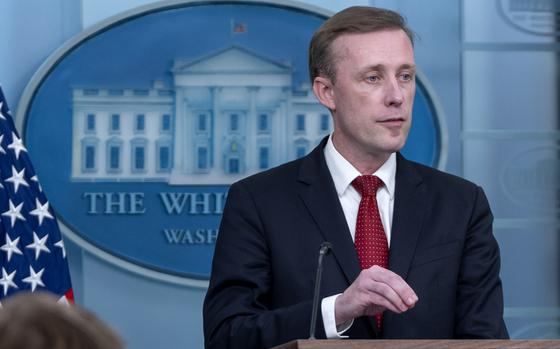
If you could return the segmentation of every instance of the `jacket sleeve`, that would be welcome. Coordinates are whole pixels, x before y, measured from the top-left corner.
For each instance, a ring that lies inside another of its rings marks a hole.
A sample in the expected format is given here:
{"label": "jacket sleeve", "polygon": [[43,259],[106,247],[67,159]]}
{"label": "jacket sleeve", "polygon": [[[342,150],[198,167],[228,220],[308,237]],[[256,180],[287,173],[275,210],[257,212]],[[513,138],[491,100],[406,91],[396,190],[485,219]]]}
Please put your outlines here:
{"label": "jacket sleeve", "polygon": [[[309,326],[312,303],[311,299],[303,302],[280,308],[272,308],[273,287],[272,264],[266,233],[259,214],[259,208],[247,187],[242,181],[231,186],[224,210],[215,249],[210,282],[203,309],[205,344],[206,348],[266,348],[281,344],[297,338],[308,338]],[[324,336],[324,329],[319,325],[316,330],[319,336]],[[322,319],[318,318],[318,324],[322,324]]]}
{"label": "jacket sleeve", "polygon": [[455,314],[455,338],[466,338],[503,339],[509,338],[503,319],[503,299],[502,284],[499,277],[500,267],[500,254],[498,245],[492,233],[492,227],[493,217],[486,196],[481,188],[477,187],[473,208],[467,232],[458,280],[456,309]]}

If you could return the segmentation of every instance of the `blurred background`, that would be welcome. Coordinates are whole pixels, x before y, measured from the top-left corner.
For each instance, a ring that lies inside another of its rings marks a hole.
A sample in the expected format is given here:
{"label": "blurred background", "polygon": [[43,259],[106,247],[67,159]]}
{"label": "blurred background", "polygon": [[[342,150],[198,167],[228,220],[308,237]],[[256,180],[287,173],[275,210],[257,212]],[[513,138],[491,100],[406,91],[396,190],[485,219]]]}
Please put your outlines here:
{"label": "blurred background", "polygon": [[[506,322],[512,338],[560,338],[558,232],[560,189],[558,110],[559,83],[558,68],[560,0],[409,0],[333,1],[301,1],[299,5],[331,14],[350,5],[371,5],[393,9],[404,15],[419,38],[415,45],[417,64],[427,79],[443,118],[442,169],[476,182],[486,190],[495,217],[494,232],[501,248]],[[124,267],[109,256],[101,256],[67,238],[66,246],[77,303],[93,311],[112,326],[125,340],[130,348],[203,348],[201,312],[206,283],[183,283],[147,275]],[[140,0],[2,0],[0,4],[0,40],[3,49],[0,58],[0,81],[14,117],[25,88],[43,63],[69,39],[114,16],[122,17],[141,6],[170,2]]]}

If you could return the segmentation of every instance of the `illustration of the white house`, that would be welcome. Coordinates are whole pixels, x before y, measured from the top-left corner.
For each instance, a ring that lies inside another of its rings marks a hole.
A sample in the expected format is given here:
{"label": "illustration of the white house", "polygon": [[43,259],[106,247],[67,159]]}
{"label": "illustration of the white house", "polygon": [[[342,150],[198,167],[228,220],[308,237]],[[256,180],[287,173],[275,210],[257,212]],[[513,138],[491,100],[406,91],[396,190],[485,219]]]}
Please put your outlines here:
{"label": "illustration of the white house", "polygon": [[73,109],[72,180],[116,181],[163,181],[173,184],[227,184],[244,177],[305,155],[332,129],[332,121],[328,111],[315,98],[308,84],[296,87],[292,84],[293,67],[288,63],[272,60],[238,46],[231,46],[216,53],[194,60],[175,59],[172,66],[173,87],[166,87],[163,81],[156,81],[150,89],[73,88],[72,105]]}

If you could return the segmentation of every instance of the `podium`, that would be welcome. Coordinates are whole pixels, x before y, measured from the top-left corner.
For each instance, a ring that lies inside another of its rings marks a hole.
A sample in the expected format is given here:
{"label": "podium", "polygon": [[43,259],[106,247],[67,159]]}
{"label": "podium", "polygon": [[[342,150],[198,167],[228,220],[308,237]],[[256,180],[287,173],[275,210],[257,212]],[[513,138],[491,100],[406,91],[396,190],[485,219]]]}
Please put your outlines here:
{"label": "podium", "polygon": [[272,349],[375,349],[511,349],[527,349],[556,348],[560,349],[560,340],[295,340],[275,347]]}

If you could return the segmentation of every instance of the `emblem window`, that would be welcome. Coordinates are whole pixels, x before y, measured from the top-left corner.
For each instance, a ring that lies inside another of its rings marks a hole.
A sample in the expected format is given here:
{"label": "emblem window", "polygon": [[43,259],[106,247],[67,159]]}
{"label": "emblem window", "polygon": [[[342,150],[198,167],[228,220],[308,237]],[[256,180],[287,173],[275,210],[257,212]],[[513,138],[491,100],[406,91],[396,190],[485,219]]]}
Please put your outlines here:
{"label": "emblem window", "polygon": [[262,133],[269,132],[270,130],[269,119],[269,115],[265,113],[261,113],[263,114],[259,114],[258,123],[258,131]]}
{"label": "emblem window", "polygon": [[230,114],[230,121],[229,125],[230,127],[230,131],[235,132],[239,131],[239,114],[233,113],[234,114]]}
{"label": "emblem window", "polygon": [[136,132],[144,132],[145,130],[145,115],[143,114],[137,114],[135,120],[135,128],[134,128]]}
{"label": "emblem window", "polygon": [[320,131],[323,132],[328,132],[330,128],[330,116],[327,114],[321,114],[320,117]]}
{"label": "emblem window", "polygon": [[305,123],[306,121],[305,114],[297,114],[296,117],[296,132],[305,132],[306,127]]}
{"label": "emblem window", "polygon": [[120,130],[120,115],[118,114],[112,114],[111,116],[110,127],[110,131],[114,133],[121,131]]}
{"label": "emblem window", "polygon": [[269,168],[269,147],[260,147],[259,150],[259,168],[261,169],[265,169]]}
{"label": "emblem window", "polygon": [[197,126],[197,130],[200,132],[208,131],[207,130],[207,119],[206,114],[200,113],[202,114],[198,114]]}
{"label": "emblem window", "polygon": [[171,130],[171,115],[169,114],[163,114],[161,118],[161,131],[166,132],[172,131]]}
{"label": "emblem window", "polygon": [[95,132],[96,126],[96,118],[95,114],[91,113],[88,113],[86,117],[86,125],[85,129],[87,133]]}
{"label": "emblem window", "polygon": [[165,145],[167,146],[160,146],[158,152],[158,170],[161,171],[169,171],[171,168],[171,150],[170,146]]}

